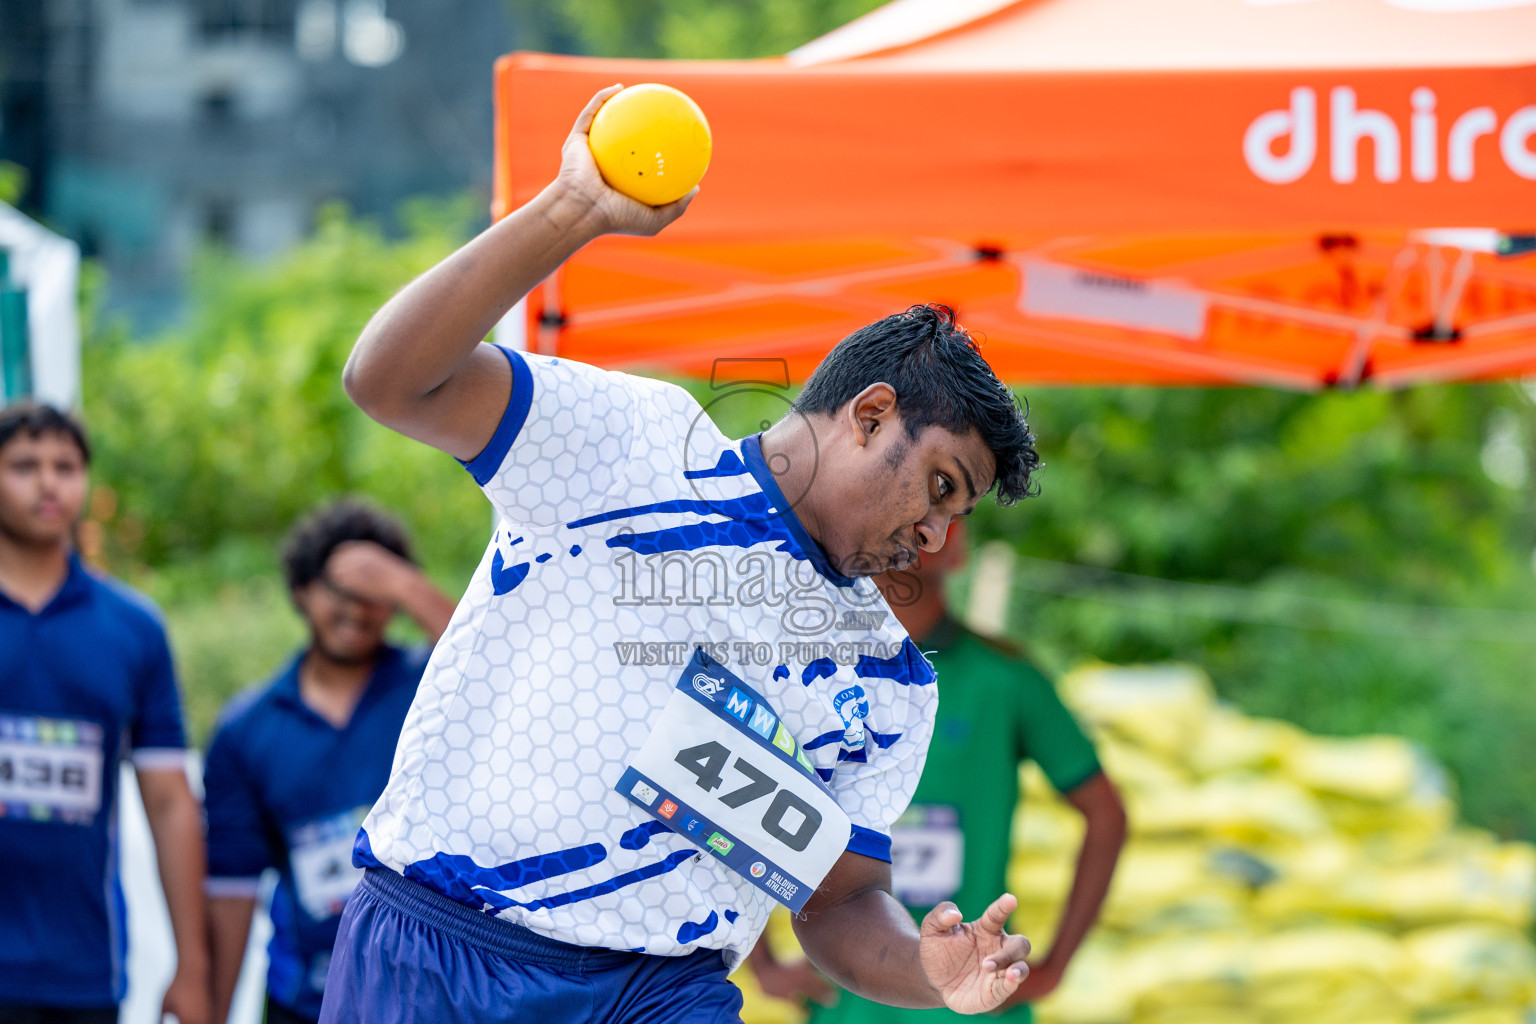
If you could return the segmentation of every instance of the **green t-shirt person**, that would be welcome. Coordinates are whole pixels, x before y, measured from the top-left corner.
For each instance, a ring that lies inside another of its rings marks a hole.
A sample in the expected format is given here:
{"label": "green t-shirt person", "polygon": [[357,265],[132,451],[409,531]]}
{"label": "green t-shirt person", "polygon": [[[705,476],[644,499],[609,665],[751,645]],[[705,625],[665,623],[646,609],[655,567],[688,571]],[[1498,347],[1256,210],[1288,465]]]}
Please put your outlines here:
{"label": "green t-shirt person", "polygon": [[[893,830],[893,892],[919,920],[937,903],[952,899],[967,916],[977,915],[1006,889],[1012,818],[1018,801],[1018,765],[1027,758],[1035,761],[1058,792],[1069,793],[1101,771],[1095,751],[1051,684],[1026,658],[997,642],[982,638],[946,616],[919,644],[937,669],[940,704],[924,771],[910,807]],[[945,1009],[916,1010],[885,1007],[844,992],[835,1007],[815,1007],[810,1024],[928,1024],[960,1017]],[[1030,1024],[1030,1006],[1018,1005],[990,1018],[1017,1024]]]}

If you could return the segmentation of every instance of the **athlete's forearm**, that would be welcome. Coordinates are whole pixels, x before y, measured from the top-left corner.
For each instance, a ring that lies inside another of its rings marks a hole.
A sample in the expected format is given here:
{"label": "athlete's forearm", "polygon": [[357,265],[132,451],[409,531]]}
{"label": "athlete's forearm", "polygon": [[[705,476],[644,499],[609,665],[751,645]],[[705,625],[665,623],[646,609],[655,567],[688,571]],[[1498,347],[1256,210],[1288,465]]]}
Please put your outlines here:
{"label": "athlete's forearm", "polygon": [[362,333],[349,358],[343,377],[348,395],[369,414],[390,426],[409,424],[417,407],[451,379],[510,308],[577,250],[603,232],[602,220],[592,202],[557,180],[522,208],[495,224],[402,289],[376,313]]}
{"label": "athlete's forearm", "polygon": [[419,398],[441,385],[503,316],[519,300],[578,249],[601,233],[594,208],[557,181],[515,212],[495,224],[402,289],[375,314],[363,332],[347,364],[348,391],[362,404],[365,398],[384,403]]}
{"label": "athlete's forearm", "polygon": [[202,814],[182,772],[166,770],[138,771],[139,783],[147,818],[155,844],[159,873],[172,926],[178,959],[177,973],[206,985],[208,974],[207,925],[204,893],[205,853],[202,835]]}
{"label": "athlete's forearm", "polygon": [[214,1024],[223,1024],[227,1019],[241,969],[256,901],[253,897],[215,897],[208,900],[210,963]]}
{"label": "athlete's forearm", "polygon": [[403,289],[373,316],[352,352],[343,375],[344,386],[355,403],[378,422],[465,460],[476,457],[491,439],[509,400],[512,372],[505,358],[479,343],[512,306],[586,243],[607,232],[652,236],[683,214],[697,190],[674,203],[652,208],[616,192],[603,181],[588,146],[587,132],[600,106],[619,89],[615,85],[596,93],[579,115],[562,149],[561,169],[555,181],[530,202],[490,228]]}
{"label": "athlete's forearm", "polygon": [[885,890],[876,889],[860,893],[824,909],[814,910],[809,904],[805,915],[794,920],[796,935],[813,964],[840,986],[858,995],[891,1006],[925,1009],[944,1006],[942,997],[929,981],[920,959],[919,931],[909,912]]}

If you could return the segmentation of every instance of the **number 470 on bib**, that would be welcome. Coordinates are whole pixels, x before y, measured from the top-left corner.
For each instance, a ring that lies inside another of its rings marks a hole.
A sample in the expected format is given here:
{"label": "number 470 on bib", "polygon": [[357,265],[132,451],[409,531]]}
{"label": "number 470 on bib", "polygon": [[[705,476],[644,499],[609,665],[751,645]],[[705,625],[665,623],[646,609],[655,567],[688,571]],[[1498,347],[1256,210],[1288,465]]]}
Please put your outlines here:
{"label": "number 470 on bib", "polygon": [[796,852],[805,850],[821,825],[822,817],[819,811],[793,793],[781,788],[768,772],[756,767],[738,754],[731,762],[732,753],[723,743],[709,741],[679,750],[673,759],[695,776],[699,788],[711,793],[724,784],[723,773],[728,762],[734,771],[746,777],[746,784],[716,797],[727,807],[737,809],[773,794],[773,798],[762,815],[760,825],[766,833]]}

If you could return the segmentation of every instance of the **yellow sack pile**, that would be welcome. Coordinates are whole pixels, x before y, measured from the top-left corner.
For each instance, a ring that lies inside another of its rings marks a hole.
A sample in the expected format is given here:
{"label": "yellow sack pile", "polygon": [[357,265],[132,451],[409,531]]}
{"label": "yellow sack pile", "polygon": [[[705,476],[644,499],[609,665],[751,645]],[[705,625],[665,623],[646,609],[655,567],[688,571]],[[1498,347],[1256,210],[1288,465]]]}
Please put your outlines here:
{"label": "yellow sack pile", "polygon": [[[1128,669],[1093,664],[1061,680],[1061,695],[1096,739],[1102,762],[1126,800],[1132,833],[1101,919],[1058,991],[1036,1008],[1041,1024],[1195,1024],[1254,1021],[1281,1024],[1519,1024],[1536,1004],[1536,950],[1529,938],[1536,897],[1536,848],[1455,824],[1456,807],[1443,771],[1414,746],[1396,737],[1328,738],[1309,735],[1287,723],[1251,718],[1216,703],[1208,680],[1198,670],[1178,665]],[[1024,804],[1016,820],[1009,883],[1022,902],[1013,925],[1046,951],[1067,892],[1082,830],[1080,817],[1053,792],[1037,769],[1023,771]]]}
{"label": "yellow sack pile", "polygon": [[[1456,809],[1444,771],[1410,743],[1388,735],[1345,739],[1312,736],[1287,723],[1248,717],[1217,703],[1204,673],[1184,665],[1129,668],[1091,665],[1060,680],[1061,695],[1093,736],[1102,762],[1127,804],[1131,833],[1099,924],[1076,956],[1060,989],[1035,1008],[1039,1024],[1536,1024],[1536,950],[1529,938],[1536,901],[1536,848],[1455,824]],[[1008,885],[1021,901],[1011,927],[1029,936],[1038,954],[1047,951],[1069,888],[1083,829],[1081,818],[1030,764],[1021,771],[1022,803],[1015,821]],[[745,969],[733,976],[747,993],[745,1024],[796,1024],[805,1017],[796,1007],[762,997]],[[768,935],[780,957],[800,956],[785,916],[777,914]]]}

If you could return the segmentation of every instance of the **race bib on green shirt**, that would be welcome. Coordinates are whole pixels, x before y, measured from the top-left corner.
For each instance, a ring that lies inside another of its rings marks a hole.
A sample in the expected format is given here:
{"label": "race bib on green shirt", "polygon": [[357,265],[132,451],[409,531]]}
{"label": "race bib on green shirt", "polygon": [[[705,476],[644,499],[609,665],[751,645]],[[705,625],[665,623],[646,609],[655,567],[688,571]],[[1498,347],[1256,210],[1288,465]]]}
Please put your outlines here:
{"label": "race bib on green shirt", "polygon": [[90,824],[102,805],[103,731],[99,724],[86,721],[0,713],[0,816],[72,824]]}
{"label": "race bib on green shirt", "polygon": [[908,808],[892,827],[892,892],[899,901],[910,907],[930,907],[951,898],[960,890],[963,878],[964,844],[958,809],[949,805],[913,805]]}
{"label": "race bib on green shirt", "polygon": [[616,788],[620,793],[793,911],[799,911],[847,847],[852,824],[767,700],[714,660],[700,655],[686,668],[649,738],[624,772]]}

